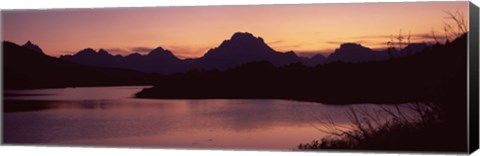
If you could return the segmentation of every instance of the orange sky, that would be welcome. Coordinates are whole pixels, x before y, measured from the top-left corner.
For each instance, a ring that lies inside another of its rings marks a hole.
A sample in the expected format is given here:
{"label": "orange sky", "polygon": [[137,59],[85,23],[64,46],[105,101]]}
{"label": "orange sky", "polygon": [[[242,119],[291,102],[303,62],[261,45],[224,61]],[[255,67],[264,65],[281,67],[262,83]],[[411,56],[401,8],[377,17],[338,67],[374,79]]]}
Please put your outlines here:
{"label": "orange sky", "polygon": [[368,47],[375,48],[381,48],[385,46],[385,42],[389,41],[392,34],[397,35],[402,28],[403,34],[412,33],[412,42],[431,41],[428,36],[433,28],[440,37],[443,33],[444,21],[448,23],[444,11],[461,11],[468,17],[468,2],[418,2],[416,3],[380,3],[344,4],[286,5],[228,6],[190,7],[121,8],[100,9],[50,10],[15,10],[2,12],[2,23],[3,39],[23,45],[28,39],[37,44],[49,55],[56,56],[63,54],[71,54],[88,47],[96,49],[103,48],[114,54],[127,54],[133,52],[146,52],[150,49],[160,46],[172,51],[181,58],[202,56],[209,48],[213,48],[236,32],[250,32],[263,38],[270,46],[279,51],[287,51],[292,50],[299,53],[331,52],[343,42],[358,42]]}

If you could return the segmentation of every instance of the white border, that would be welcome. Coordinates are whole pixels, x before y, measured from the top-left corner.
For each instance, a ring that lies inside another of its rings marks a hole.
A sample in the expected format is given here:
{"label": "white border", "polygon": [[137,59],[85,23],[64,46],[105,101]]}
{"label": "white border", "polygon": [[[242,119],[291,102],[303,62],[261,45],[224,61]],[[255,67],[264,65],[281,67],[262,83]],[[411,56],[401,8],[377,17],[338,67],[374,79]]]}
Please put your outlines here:
{"label": "white border", "polygon": [[[223,0],[181,0],[169,1],[147,0],[0,0],[0,10],[23,9],[40,9],[63,8],[92,8],[115,7],[140,7],[163,6],[179,6],[232,5],[272,4],[298,4],[321,3],[349,3],[378,2],[380,0],[231,0],[227,1]],[[121,148],[90,148],[68,147],[15,146],[10,146],[2,145],[0,148],[0,153],[4,154],[19,155],[40,155],[47,154],[51,156],[58,155],[67,155],[79,156],[92,155],[118,155],[122,156],[129,155],[140,155],[145,156],[156,155],[206,155],[219,156],[227,155],[231,156],[244,155],[254,156],[261,155],[276,155],[280,156],[295,155],[305,156],[318,155],[333,155],[340,156],[361,155],[370,155],[374,153],[361,153],[357,152],[353,153],[339,152],[276,152],[254,151],[232,151],[198,150],[185,150],[163,149],[143,149]],[[379,2],[412,2],[427,1],[429,0],[382,0]],[[378,155],[408,155],[406,154],[382,153]],[[474,4],[480,5],[480,0],[471,0]],[[432,155],[430,154],[407,154],[412,156],[417,155]],[[451,0],[433,0],[436,1],[453,1]],[[472,155],[480,155],[478,151]]]}

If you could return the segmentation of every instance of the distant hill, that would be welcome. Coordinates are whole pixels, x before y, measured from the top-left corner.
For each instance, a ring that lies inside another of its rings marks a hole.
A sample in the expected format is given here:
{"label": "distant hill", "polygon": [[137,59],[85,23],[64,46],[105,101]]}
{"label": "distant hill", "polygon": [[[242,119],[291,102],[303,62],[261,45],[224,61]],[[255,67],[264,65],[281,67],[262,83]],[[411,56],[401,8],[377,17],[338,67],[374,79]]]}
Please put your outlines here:
{"label": "distant hill", "polygon": [[342,62],[354,63],[363,62],[380,61],[389,59],[394,58],[399,58],[409,56],[419,52],[430,46],[425,43],[414,43],[409,45],[402,49],[391,48],[384,50],[373,50],[369,48],[363,46],[357,43],[343,43],[340,47],[335,50],[332,54],[328,56],[326,60],[321,63]]}
{"label": "distant hill", "polygon": [[132,85],[149,84],[150,78],[154,79],[152,76],[139,72],[131,70],[123,69],[110,68],[90,67],[64,61],[57,58],[51,57],[39,52],[24,46],[20,46],[10,42],[4,41],[3,44],[3,52],[4,60],[3,64],[4,78],[4,86],[6,89],[19,88],[48,88],[65,87],[88,86],[122,85]]}
{"label": "distant hill", "polygon": [[319,54],[318,54],[316,55],[315,55],[308,60],[309,61],[311,61],[311,65],[315,65],[319,64],[324,63],[327,61],[327,57],[323,55]]}
{"label": "distant hill", "polygon": [[355,43],[344,43],[337,49],[328,57],[328,62],[354,62],[352,63],[359,62],[366,62],[373,61],[384,60],[388,58],[388,57],[387,53],[377,52],[369,48],[367,48],[359,44]]}
{"label": "distant hill", "polygon": [[425,43],[413,43],[400,50],[394,50],[392,53],[393,57],[397,57],[395,58],[409,56],[419,52],[429,47],[429,45]]}

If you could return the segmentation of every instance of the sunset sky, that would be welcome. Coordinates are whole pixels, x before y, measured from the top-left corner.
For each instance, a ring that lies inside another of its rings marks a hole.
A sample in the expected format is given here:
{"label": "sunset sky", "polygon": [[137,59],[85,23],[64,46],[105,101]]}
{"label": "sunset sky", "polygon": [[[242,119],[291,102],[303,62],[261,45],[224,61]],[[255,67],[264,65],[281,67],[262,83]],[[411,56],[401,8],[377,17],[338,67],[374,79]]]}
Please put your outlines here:
{"label": "sunset sky", "polygon": [[450,23],[444,11],[459,11],[464,13],[466,20],[468,16],[468,2],[420,2],[418,3],[380,3],[344,4],[285,5],[227,6],[131,8],[85,9],[63,10],[2,10],[2,39],[19,44],[23,44],[29,40],[40,46],[47,54],[54,56],[66,54],[71,54],[88,47],[96,49],[103,48],[111,53],[124,55],[134,52],[146,53],[153,48],[160,46],[171,51],[180,58],[201,57],[208,49],[216,47],[224,40],[229,39],[234,32],[249,32],[261,37],[273,48],[278,51],[287,51],[292,50],[300,54],[317,53],[330,53],[343,42],[356,42],[371,48],[384,48],[392,35],[397,35],[401,29],[404,36],[410,31],[412,35],[412,42],[432,41],[430,34],[433,29],[438,36],[443,36],[444,22]]}

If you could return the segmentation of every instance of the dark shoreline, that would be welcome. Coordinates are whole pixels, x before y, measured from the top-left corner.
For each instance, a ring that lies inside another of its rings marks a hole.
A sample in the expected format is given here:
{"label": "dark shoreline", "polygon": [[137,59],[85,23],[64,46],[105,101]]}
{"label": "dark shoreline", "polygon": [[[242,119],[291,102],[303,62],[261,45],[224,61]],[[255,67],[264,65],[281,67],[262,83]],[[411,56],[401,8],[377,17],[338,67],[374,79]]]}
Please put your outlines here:
{"label": "dark shoreline", "polygon": [[374,104],[378,105],[391,104],[417,103],[429,102],[427,101],[383,101],[375,100],[367,101],[369,100],[363,101],[341,100],[336,100],[338,101],[333,100],[329,101],[316,98],[308,99],[293,98],[263,97],[230,97],[190,97],[186,96],[182,97],[143,97],[137,93],[136,97],[135,98],[143,99],[164,100],[209,100],[216,99],[221,100],[219,99],[238,100],[261,100],[265,99],[280,100],[294,101],[301,102],[306,102],[317,103],[327,105],[346,105],[367,104]]}

